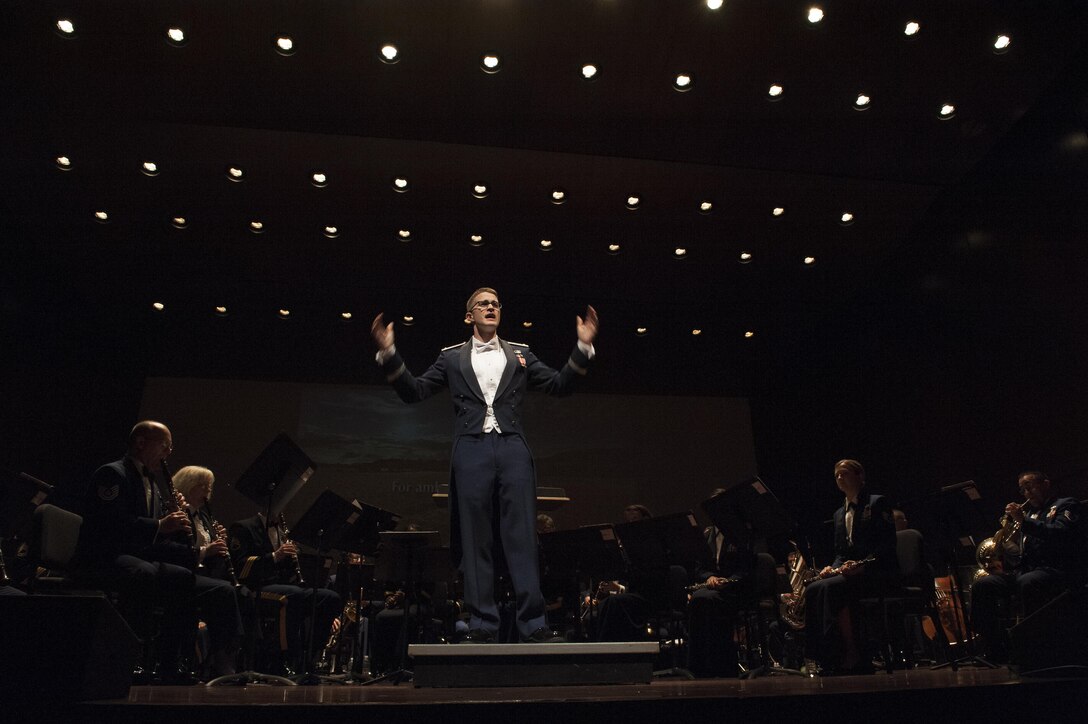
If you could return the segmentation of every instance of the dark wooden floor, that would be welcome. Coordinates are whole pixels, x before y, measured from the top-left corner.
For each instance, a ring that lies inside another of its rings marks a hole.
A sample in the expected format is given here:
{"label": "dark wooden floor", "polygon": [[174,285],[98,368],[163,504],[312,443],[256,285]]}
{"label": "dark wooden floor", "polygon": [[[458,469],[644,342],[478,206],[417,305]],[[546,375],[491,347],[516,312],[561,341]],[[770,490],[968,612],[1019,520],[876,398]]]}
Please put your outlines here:
{"label": "dark wooden floor", "polygon": [[126,699],[66,705],[12,701],[8,721],[85,721],[207,724],[259,721],[263,724],[319,722],[447,722],[471,719],[477,722],[538,722],[674,721],[720,717],[747,722],[873,722],[905,721],[933,724],[940,722],[1012,721],[1019,718],[1077,720],[1088,711],[1088,686],[1079,670],[1071,670],[1047,677],[1022,678],[1006,669],[962,668],[958,671],[921,669],[865,676],[813,678],[777,675],[748,680],[658,680],[642,685],[481,688],[417,688],[409,684],[299,686],[133,687]]}

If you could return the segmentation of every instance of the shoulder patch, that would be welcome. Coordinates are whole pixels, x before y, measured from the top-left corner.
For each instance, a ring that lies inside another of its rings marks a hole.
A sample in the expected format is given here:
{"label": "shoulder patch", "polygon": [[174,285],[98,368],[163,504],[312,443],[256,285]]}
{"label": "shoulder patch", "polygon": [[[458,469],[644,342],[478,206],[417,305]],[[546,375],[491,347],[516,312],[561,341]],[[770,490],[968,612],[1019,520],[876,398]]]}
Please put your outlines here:
{"label": "shoulder patch", "polygon": [[111,502],[117,498],[120,492],[120,484],[118,483],[111,486],[106,485],[106,486],[101,485],[98,487],[97,494],[99,499],[105,502]]}
{"label": "shoulder patch", "polygon": [[443,352],[463,346],[468,342],[461,342],[456,344],[445,347],[439,350]]}
{"label": "shoulder patch", "polygon": [[527,349],[530,346],[526,343],[521,343],[517,342],[507,341],[509,345],[518,347],[522,347]]}

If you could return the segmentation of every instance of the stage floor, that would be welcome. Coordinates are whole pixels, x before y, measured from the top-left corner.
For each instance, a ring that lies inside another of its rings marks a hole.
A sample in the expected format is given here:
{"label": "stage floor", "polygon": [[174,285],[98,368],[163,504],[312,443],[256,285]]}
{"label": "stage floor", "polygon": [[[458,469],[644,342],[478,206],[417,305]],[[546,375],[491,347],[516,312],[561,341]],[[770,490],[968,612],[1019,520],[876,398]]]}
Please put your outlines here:
{"label": "stage floor", "polygon": [[746,721],[857,721],[967,722],[1010,719],[1017,716],[1079,718],[1088,708],[1088,687],[1078,671],[1045,678],[1023,678],[1005,669],[971,668],[956,671],[920,669],[875,675],[814,678],[774,675],[748,680],[699,680],[655,679],[651,684],[488,688],[417,688],[409,683],[371,685],[175,687],[157,686],[133,687],[126,699],[84,703],[51,709],[47,703],[32,714],[36,721],[53,716],[65,721],[156,722],[215,723],[259,720],[264,724],[319,719],[322,723],[370,720],[383,722],[489,720],[529,722],[675,721],[679,718],[725,716]]}

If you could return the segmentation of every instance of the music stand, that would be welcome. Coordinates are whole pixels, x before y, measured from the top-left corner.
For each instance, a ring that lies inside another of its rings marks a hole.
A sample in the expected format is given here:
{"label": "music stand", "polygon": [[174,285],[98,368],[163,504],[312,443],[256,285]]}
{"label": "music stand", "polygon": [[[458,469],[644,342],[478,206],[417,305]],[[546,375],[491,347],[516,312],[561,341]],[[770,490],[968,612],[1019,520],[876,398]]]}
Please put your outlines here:
{"label": "music stand", "polygon": [[11,582],[9,578],[3,556],[3,541],[16,535],[29,524],[37,507],[43,503],[53,491],[54,487],[25,473],[16,473],[4,470],[1,475],[3,482],[0,486],[0,585],[7,585]]}
{"label": "music stand", "polygon": [[[978,504],[982,497],[975,482],[971,480],[946,486],[930,497],[931,505],[937,512],[938,536],[947,557],[948,572],[951,584],[951,596],[953,604],[960,611],[966,611],[956,558],[956,549],[961,547],[974,549],[974,541],[969,531],[978,528],[982,519]],[[993,668],[1000,668],[980,655],[968,653],[971,643],[975,639],[970,616],[964,616],[964,626],[961,630],[954,615],[953,621],[959,647],[963,654],[959,656],[952,656],[950,651],[948,661],[931,667],[935,670],[948,666],[955,672],[961,664],[972,664]]]}
{"label": "music stand", "polygon": [[[796,522],[765,483],[758,477],[753,477],[701,502],[701,506],[727,541],[740,549],[750,549],[754,539],[789,535],[797,526]],[[768,673],[775,674],[803,675],[800,671],[780,666],[771,659],[764,638],[763,618],[759,616],[761,665],[747,671],[747,678],[754,678]]]}
{"label": "music stand", "polygon": [[435,582],[440,565],[438,559],[441,540],[438,531],[384,531],[379,533],[380,543],[375,579],[390,582],[405,582],[405,592],[401,636],[402,642],[399,666],[396,670],[367,681],[362,685],[367,685],[390,679],[395,684],[412,680],[413,673],[407,668],[409,639],[408,634],[412,603],[417,604],[416,615],[422,627],[423,613],[419,604],[419,585],[424,582]]}
{"label": "music stand", "polygon": [[[629,568],[629,561],[612,524],[587,525],[573,530],[556,531],[539,535],[539,542],[543,560],[549,577],[574,579],[576,589],[583,579],[587,580],[587,590],[592,598],[596,589],[594,581],[613,580],[625,575]],[[583,640],[586,636],[586,617],[592,614],[592,607],[588,606],[578,615],[578,634]]]}
{"label": "music stand", "polygon": [[266,510],[269,521],[283,512],[288,503],[307,482],[316,470],[316,464],[284,433],[280,433],[259,455],[233,486],[240,493]]}

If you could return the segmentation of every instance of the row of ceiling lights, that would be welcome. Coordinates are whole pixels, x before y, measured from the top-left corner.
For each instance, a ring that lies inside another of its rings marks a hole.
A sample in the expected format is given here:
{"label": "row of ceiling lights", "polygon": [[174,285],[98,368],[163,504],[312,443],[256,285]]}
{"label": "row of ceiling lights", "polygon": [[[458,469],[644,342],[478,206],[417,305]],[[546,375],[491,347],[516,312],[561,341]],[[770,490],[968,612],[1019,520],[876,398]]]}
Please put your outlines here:
{"label": "row of ceiling lights", "polygon": [[[279,308],[276,313],[277,318],[284,320],[290,319],[292,315],[291,310],[287,308]],[[224,317],[228,316],[229,312],[226,306],[219,305],[214,307],[215,316]],[[153,310],[160,313],[165,312],[166,306],[162,301],[156,301],[151,304]],[[416,320],[413,315],[402,315],[401,322],[407,326],[413,326]],[[645,336],[649,334],[649,327],[639,326],[634,329],[635,336]],[[354,319],[353,313],[349,311],[341,311],[338,317],[344,321],[350,321]],[[535,324],[530,321],[523,321],[520,326],[525,330],[531,330]],[[692,336],[702,336],[703,332],[702,328],[694,328],[690,330]],[[743,333],[744,338],[751,338],[755,336],[755,331],[748,330]]]}
{"label": "row of ceiling lights", "polygon": [[[568,194],[564,189],[557,187],[548,193],[550,202],[556,205],[563,205],[568,199]],[[641,195],[631,194],[625,198],[625,207],[634,212],[643,207]],[[324,172],[319,171],[313,173],[310,178],[312,185],[321,188],[326,187],[329,182],[328,175]],[[241,182],[246,178],[245,173],[240,167],[229,166],[227,170],[227,179],[236,182]],[[410,187],[409,181],[403,177],[395,177],[392,182],[393,190],[399,193],[406,193]],[[490,187],[485,184],[477,183],[471,189],[472,196],[482,200],[488,196]],[[155,162],[145,161],[141,166],[141,171],[147,176],[157,176],[161,170]],[[60,170],[67,171],[74,168],[70,157],[62,155],[55,158],[55,164]],[[708,199],[702,199],[697,206],[700,214],[711,214],[714,208],[713,202]],[[854,213],[845,210],[839,217],[840,224],[849,225],[854,222]],[[775,218],[785,215],[785,208],[780,206],[772,208],[771,213]],[[188,224],[183,217],[174,217],[173,224],[179,228],[183,228]],[[108,221],[108,213],[99,210],[95,215],[96,219],[102,222]],[[263,230],[262,222],[251,222],[251,229],[258,232]],[[337,236],[336,227],[325,227],[326,235]]]}
{"label": "row of ceiling lights", "polygon": [[[503,67],[500,55],[487,53],[480,57],[480,69],[488,74],[498,73]],[[401,53],[395,45],[386,43],[379,48],[379,59],[388,64],[396,64],[401,58]],[[281,55],[293,55],[296,50],[295,42],[289,35],[275,36],[274,47]],[[691,73],[678,73],[673,80],[673,88],[681,93],[692,89],[694,81]],[[187,38],[184,30],[179,27],[171,27],[166,30],[166,41],[176,46],[184,45]],[[1004,54],[1011,46],[1011,35],[999,34],[994,40],[992,47],[995,53]],[[71,19],[59,19],[55,25],[62,36],[71,37],[75,35],[75,27]],[[596,80],[600,70],[596,64],[586,63],[580,69],[581,77],[586,81]],[[854,100],[853,107],[858,110],[866,110],[871,107],[872,99],[868,93],[860,92]],[[771,101],[782,100],[786,88],[776,82],[769,87],[767,97]],[[914,19],[906,23],[903,33],[908,38],[916,38],[921,30],[921,24]],[[940,105],[937,116],[944,121],[954,116],[955,108],[953,104],[946,102]],[[820,7],[814,6],[808,9],[808,19],[813,24],[821,22],[825,15]],[[707,6],[714,11],[721,8],[720,0],[714,8],[715,0],[707,0]]]}

